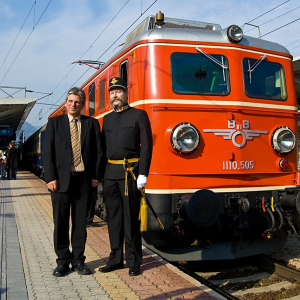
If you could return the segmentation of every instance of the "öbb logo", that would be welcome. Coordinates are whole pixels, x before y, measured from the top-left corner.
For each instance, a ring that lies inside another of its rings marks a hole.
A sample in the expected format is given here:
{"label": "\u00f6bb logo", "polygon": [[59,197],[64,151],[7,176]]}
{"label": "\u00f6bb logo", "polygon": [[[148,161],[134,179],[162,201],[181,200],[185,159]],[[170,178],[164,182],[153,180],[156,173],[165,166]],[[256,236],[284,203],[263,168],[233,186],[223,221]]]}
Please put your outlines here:
{"label": "\u00f6bb logo", "polygon": [[[228,129],[203,129],[204,132],[209,133],[214,133],[216,137],[217,136],[221,136],[226,140],[231,140],[234,145],[239,148],[241,148],[245,146],[247,141],[252,141],[254,137],[260,137],[261,134],[268,134],[268,131],[250,130],[250,123],[248,120],[244,120],[243,119],[242,124],[236,124],[235,120],[228,120]],[[240,143],[237,142],[237,137],[239,137],[240,136],[242,138]]]}

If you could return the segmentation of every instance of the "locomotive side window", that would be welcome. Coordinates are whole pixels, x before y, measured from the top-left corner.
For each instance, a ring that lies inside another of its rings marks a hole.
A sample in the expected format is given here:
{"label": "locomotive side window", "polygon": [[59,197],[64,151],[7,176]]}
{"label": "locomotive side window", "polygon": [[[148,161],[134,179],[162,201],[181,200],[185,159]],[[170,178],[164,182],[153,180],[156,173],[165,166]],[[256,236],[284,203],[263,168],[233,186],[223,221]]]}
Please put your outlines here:
{"label": "locomotive side window", "polygon": [[287,96],[285,81],[285,76],[283,67],[280,64],[272,62],[247,58],[243,58],[243,63],[244,83],[246,95],[252,98],[261,98],[266,99],[279,100],[283,101],[286,100]]}
{"label": "locomotive side window", "polygon": [[120,64],[119,75],[122,78],[127,80],[128,78],[128,60],[124,61]]}
{"label": "locomotive side window", "polygon": [[99,83],[99,98],[98,109],[101,110],[105,108],[105,104],[106,90],[106,78],[102,79]]}
{"label": "locomotive side window", "polygon": [[89,116],[93,116],[95,112],[95,83],[92,83],[89,87]]}
{"label": "locomotive side window", "polygon": [[[230,90],[229,79],[229,73],[228,68],[223,68],[211,59],[202,54],[180,53],[174,53],[171,57],[171,66],[172,88],[175,93],[182,94],[195,94],[218,95],[228,95]],[[218,61],[224,66],[228,67],[228,61],[226,57],[222,55],[211,55],[214,59]]]}

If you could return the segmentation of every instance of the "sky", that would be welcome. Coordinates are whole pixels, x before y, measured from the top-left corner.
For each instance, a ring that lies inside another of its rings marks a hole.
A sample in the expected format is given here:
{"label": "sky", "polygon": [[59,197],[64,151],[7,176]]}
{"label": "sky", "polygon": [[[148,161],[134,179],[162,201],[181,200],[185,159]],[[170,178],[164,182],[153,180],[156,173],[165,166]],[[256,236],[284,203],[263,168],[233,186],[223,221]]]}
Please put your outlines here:
{"label": "sky", "polygon": [[[72,63],[80,59],[85,60],[99,60],[105,62],[119,50],[127,35],[149,15],[155,15],[159,10],[167,17],[221,24],[222,29],[234,24],[243,26],[245,35],[259,37],[258,27],[243,24],[248,23],[258,26],[263,39],[278,43],[286,47],[294,57],[300,56],[300,0],[212,0],[208,1],[200,0],[52,0],[0,0],[0,98],[7,98],[6,92],[11,93],[15,97],[25,97],[25,89],[33,92],[26,92],[26,97],[38,99],[26,121],[38,128],[45,124],[50,113],[63,102],[67,91],[74,86],[81,86],[96,70],[86,66]],[[35,132],[25,132],[26,139]],[[21,87],[26,89],[5,88],[1,87]]]}

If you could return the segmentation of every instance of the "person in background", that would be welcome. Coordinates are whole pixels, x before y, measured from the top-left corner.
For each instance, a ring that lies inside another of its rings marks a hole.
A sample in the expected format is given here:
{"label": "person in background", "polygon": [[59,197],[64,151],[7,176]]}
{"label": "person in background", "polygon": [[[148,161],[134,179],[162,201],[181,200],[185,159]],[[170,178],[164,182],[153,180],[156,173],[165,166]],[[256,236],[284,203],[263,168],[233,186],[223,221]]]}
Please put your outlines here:
{"label": "person in background", "polygon": [[7,162],[7,153],[8,155],[9,146],[8,146],[6,151],[4,153],[3,151],[3,156],[5,156],[6,158],[6,171],[5,169],[6,173],[6,179],[9,180],[9,170]]}
{"label": "person in background", "polygon": [[9,143],[9,148],[7,154],[7,161],[8,175],[8,179],[11,180],[16,180],[17,167],[18,155],[18,151],[16,147],[14,142],[10,142],[12,143]]}
{"label": "person in background", "polygon": [[3,161],[3,154],[1,149],[0,152],[0,178],[3,179],[2,176],[2,172],[1,165]]}
{"label": "person in background", "polygon": [[[92,274],[90,270],[85,264],[85,258],[84,254],[87,235],[86,226],[87,215],[90,204],[92,189],[98,186],[102,178],[101,167],[102,152],[100,127],[99,123],[96,119],[79,114],[85,105],[85,94],[83,90],[74,86],[68,91],[65,101],[65,107],[68,113],[67,114],[49,118],[44,139],[44,162],[45,180],[50,191],[51,195],[53,210],[54,232],[54,247],[57,257],[57,266],[53,273],[54,276],[60,277],[65,275],[69,270],[70,263],[73,269],[82,275]],[[72,225],[71,238],[72,253],[70,250],[69,232],[70,212]]]}
{"label": "person in background", "polygon": [[7,165],[7,161],[6,156],[2,155],[2,157],[0,159],[0,175],[2,180],[6,179],[6,173]]}
{"label": "person in background", "polygon": [[[140,266],[142,263],[142,250],[139,215],[141,190],[146,185],[151,161],[153,144],[152,139],[152,133],[149,119],[146,111],[139,109],[133,108],[128,105],[128,98],[127,83],[123,78],[114,77],[109,82],[110,103],[113,108],[112,112],[106,115],[103,120],[103,132],[106,149],[107,162],[104,177],[104,195],[107,214],[107,220],[110,242],[111,252],[106,266],[100,268],[99,271],[105,273],[124,268],[123,259],[123,244],[125,239],[125,256],[126,262],[129,267],[129,276],[135,276],[140,274]],[[125,168],[132,171],[125,172]]]}

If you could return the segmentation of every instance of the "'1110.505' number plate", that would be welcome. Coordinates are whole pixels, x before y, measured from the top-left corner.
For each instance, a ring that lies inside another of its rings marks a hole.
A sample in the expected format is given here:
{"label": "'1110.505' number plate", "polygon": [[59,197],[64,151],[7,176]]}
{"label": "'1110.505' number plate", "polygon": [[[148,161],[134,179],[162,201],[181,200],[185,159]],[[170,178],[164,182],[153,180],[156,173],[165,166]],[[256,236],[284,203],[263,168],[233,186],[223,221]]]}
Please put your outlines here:
{"label": "'1110.505' number plate", "polygon": [[223,170],[245,170],[254,169],[255,165],[255,162],[253,161],[224,161],[222,162]]}

